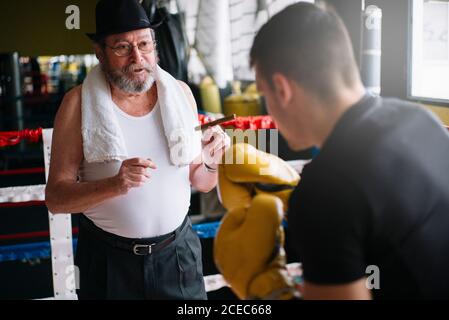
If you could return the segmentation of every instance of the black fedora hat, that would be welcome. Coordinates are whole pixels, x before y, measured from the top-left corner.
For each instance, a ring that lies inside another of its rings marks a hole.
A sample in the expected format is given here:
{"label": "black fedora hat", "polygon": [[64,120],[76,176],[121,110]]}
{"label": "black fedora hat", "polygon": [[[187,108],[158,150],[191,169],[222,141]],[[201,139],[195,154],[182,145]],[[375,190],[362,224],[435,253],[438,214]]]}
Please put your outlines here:
{"label": "black fedora hat", "polygon": [[152,26],[144,9],[138,0],[100,0],[96,6],[96,33],[89,33],[85,34],[93,41],[97,41],[109,35],[121,33],[144,28],[151,28]]}

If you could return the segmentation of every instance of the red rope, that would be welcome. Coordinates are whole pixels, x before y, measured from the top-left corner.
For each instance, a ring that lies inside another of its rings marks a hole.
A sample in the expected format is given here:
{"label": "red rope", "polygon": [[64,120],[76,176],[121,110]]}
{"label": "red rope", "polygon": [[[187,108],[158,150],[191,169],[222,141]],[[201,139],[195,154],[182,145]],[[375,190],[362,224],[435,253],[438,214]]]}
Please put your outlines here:
{"label": "red rope", "polygon": [[37,128],[39,129],[25,129],[21,131],[0,132],[0,147],[11,146],[19,144],[21,141],[26,140],[30,142],[38,142],[40,138],[42,135],[42,128]]}
{"label": "red rope", "polygon": [[211,121],[211,118],[203,114],[198,114],[198,118],[200,125],[206,124],[207,123]]}
{"label": "red rope", "polygon": [[234,120],[227,122],[223,123],[222,127],[227,127],[236,129],[247,130],[270,129],[276,129],[277,127],[271,116],[248,116],[246,117],[238,117]]}
{"label": "red rope", "polygon": [[[276,129],[277,127],[271,116],[265,116],[256,116],[238,117],[234,120],[229,121],[222,124],[223,127],[228,128],[240,129],[244,130],[271,129]],[[198,114],[200,125],[210,122],[212,119],[204,115]]]}
{"label": "red rope", "polygon": [[[269,116],[250,116],[246,117],[237,117],[236,119],[222,124],[223,127],[239,129],[245,130],[270,129],[276,129],[277,127],[273,119]],[[37,129],[26,129],[19,131],[0,132],[0,147],[11,146],[15,145],[19,143],[23,140],[27,140],[30,142],[38,142],[42,135],[42,127]],[[209,122],[212,120],[210,118],[200,113],[198,116],[200,124],[204,124]],[[449,130],[449,126],[445,128]]]}
{"label": "red rope", "polygon": [[21,207],[38,206],[45,205],[45,201],[30,201],[26,202],[10,202],[0,203],[0,208],[6,208],[17,207]]}
{"label": "red rope", "polygon": [[[0,241],[9,240],[20,239],[24,239],[42,237],[48,237],[49,235],[49,231],[37,231],[35,232],[21,233],[0,235]],[[79,230],[79,228],[78,227],[74,227],[73,229],[72,227],[72,234],[78,234]]]}
{"label": "red rope", "polygon": [[45,168],[26,168],[24,169],[20,169],[8,170],[0,171],[0,176],[3,175],[13,175],[28,174],[43,173],[45,172]]}

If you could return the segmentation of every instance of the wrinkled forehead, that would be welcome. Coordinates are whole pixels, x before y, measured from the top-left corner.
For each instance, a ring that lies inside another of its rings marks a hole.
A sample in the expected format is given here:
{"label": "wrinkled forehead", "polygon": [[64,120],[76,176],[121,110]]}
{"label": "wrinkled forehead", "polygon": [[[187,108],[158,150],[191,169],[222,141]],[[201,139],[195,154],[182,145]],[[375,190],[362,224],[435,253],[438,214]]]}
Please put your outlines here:
{"label": "wrinkled forehead", "polygon": [[108,42],[115,43],[123,41],[130,42],[136,42],[144,40],[153,40],[153,36],[152,31],[150,28],[146,28],[142,29],[134,30],[118,34],[109,35],[106,39]]}

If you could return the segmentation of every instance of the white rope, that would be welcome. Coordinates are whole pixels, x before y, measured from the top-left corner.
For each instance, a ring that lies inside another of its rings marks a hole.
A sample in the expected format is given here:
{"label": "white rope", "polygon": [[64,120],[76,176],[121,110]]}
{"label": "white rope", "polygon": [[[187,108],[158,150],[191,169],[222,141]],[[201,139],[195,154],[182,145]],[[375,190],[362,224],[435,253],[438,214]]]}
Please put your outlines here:
{"label": "white rope", "polygon": [[12,187],[0,188],[0,203],[14,202],[15,203],[21,202],[36,201],[45,201],[45,185],[31,185],[29,186],[22,186]]}
{"label": "white rope", "polygon": [[[206,292],[209,292],[218,290],[225,287],[230,287],[229,285],[221,274],[213,274],[215,275],[210,275],[204,276],[204,280]],[[287,270],[290,277],[294,278],[302,275],[302,271],[301,264],[299,263],[292,263],[287,265]],[[53,300],[56,298],[52,297],[48,297],[50,298],[37,299],[40,300]]]}
{"label": "white rope", "polygon": [[[75,291],[77,284],[77,271],[73,258],[71,214],[62,214],[54,215],[49,212],[50,239],[52,260],[52,273],[54,292],[54,297],[46,299],[78,299]],[[31,185],[27,186],[0,188],[0,203],[9,202],[45,201],[45,185]],[[215,291],[229,286],[221,274],[204,276],[206,292]],[[42,135],[44,147],[44,157],[46,181],[48,178],[48,173],[49,169],[52,133],[53,129],[44,129]],[[302,275],[301,265],[297,263],[287,265],[287,269],[290,276],[294,278]],[[308,161],[289,161],[289,162],[299,173]]]}
{"label": "white rope", "polygon": [[[16,203],[20,202],[37,201],[45,201],[45,184],[39,184],[41,185],[18,186],[12,187],[0,188],[0,203],[5,203],[12,202]],[[299,173],[301,173],[303,166],[311,161],[307,160],[295,160],[293,161],[286,161]],[[196,190],[192,190],[193,193],[197,192]]]}
{"label": "white rope", "polygon": [[[52,251],[53,261],[57,260],[60,256],[59,262],[64,264],[64,268],[56,268],[63,271],[59,276],[65,276],[59,283],[60,288],[63,280],[64,289],[69,282],[71,288],[67,291],[73,295],[73,279],[74,273],[70,268],[70,264],[73,259],[73,255],[71,244],[68,250],[69,241],[67,240],[68,234],[64,229],[58,229],[52,228],[50,236],[52,240]],[[33,185],[31,186],[0,188],[0,203],[8,202],[44,201],[45,197],[45,185]],[[205,287],[207,292],[215,291],[229,286],[221,274],[204,276]],[[301,266],[299,263],[287,264],[288,273],[293,277],[302,275]],[[71,234],[71,226],[67,217],[69,215],[61,215],[55,216],[50,213],[50,223],[54,225],[55,217],[62,217],[63,227],[70,227]],[[55,291],[56,299],[60,299],[64,294],[61,295],[59,291]],[[59,255],[55,254],[56,246],[62,246],[59,250]],[[53,271],[53,282],[58,275],[58,272]],[[55,298],[46,298],[50,300]]]}
{"label": "white rope", "polygon": [[214,274],[216,275],[212,275],[204,276],[204,280],[205,284],[206,292],[209,292],[218,290],[224,287],[228,287],[229,285],[225,280],[221,274]]}
{"label": "white rope", "polygon": [[[214,274],[216,275],[212,275],[204,276],[204,280],[205,284],[206,292],[209,292],[218,290],[224,287],[229,287],[229,285],[221,274]],[[291,264],[286,265],[288,274],[296,283],[296,279],[297,279],[302,276],[302,268],[301,263],[291,263]]]}

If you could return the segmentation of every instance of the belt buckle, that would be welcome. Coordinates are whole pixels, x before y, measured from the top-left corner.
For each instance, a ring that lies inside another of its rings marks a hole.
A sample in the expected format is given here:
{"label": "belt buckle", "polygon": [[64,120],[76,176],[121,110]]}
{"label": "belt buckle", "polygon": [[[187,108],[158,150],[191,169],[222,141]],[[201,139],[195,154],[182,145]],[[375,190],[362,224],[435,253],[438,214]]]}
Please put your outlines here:
{"label": "belt buckle", "polygon": [[[139,256],[146,255],[152,254],[152,247],[156,244],[154,243],[153,243],[149,245],[141,244],[135,244],[133,247],[133,253],[136,255],[141,255]],[[141,249],[145,249],[143,253],[139,250]]]}

